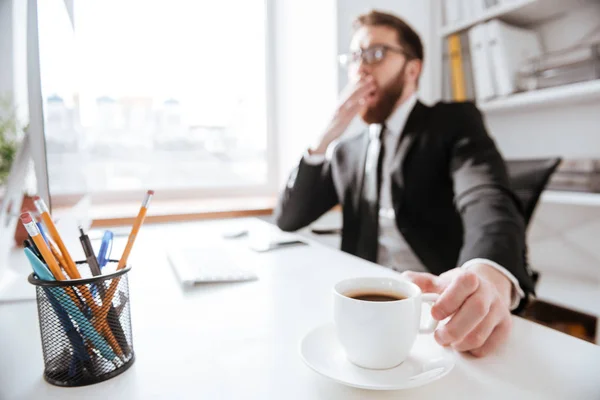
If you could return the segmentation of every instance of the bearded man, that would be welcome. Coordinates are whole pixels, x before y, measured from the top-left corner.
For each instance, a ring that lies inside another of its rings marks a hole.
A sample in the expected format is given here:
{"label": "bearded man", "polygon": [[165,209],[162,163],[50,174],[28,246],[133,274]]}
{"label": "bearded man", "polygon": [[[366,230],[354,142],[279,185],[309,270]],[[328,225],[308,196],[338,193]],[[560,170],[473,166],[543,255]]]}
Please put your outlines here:
{"label": "bearded man", "polygon": [[[339,57],[348,68],[349,83],[331,120],[316,146],[308,150],[292,173],[282,194],[275,212],[276,223],[284,231],[294,231],[308,225],[336,205],[341,205],[343,217],[342,250],[351,254],[396,270],[415,283],[425,292],[437,292],[441,295],[432,309],[432,317],[438,320],[451,319],[435,331],[437,343],[479,356],[489,354],[508,338],[511,328],[511,311],[523,305],[533,290],[533,283],[527,268],[524,222],[519,201],[511,190],[504,161],[486,130],[481,114],[473,103],[438,103],[430,107],[417,100],[417,90],[424,59],[422,43],[418,35],[406,22],[394,15],[373,11],[356,19],[349,54]],[[369,125],[367,131],[349,138],[340,138],[357,114]]]}

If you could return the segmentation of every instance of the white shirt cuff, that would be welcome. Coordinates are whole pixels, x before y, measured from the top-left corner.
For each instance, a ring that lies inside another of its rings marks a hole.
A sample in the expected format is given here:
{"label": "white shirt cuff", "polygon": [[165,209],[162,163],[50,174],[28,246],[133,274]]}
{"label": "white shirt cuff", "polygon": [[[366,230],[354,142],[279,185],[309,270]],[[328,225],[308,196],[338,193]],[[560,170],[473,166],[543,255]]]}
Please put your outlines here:
{"label": "white shirt cuff", "polygon": [[461,267],[467,269],[476,264],[485,264],[490,266],[494,268],[503,274],[509,279],[512,284],[511,298],[511,302],[510,309],[511,311],[517,308],[521,300],[525,297],[525,293],[520,286],[518,281],[513,274],[503,267],[497,263],[488,259],[480,258],[476,258],[468,261],[464,263]]}
{"label": "white shirt cuff", "polygon": [[304,162],[305,162],[310,165],[317,165],[321,164],[325,161],[326,157],[325,154],[310,154],[308,151],[304,153],[303,158]]}

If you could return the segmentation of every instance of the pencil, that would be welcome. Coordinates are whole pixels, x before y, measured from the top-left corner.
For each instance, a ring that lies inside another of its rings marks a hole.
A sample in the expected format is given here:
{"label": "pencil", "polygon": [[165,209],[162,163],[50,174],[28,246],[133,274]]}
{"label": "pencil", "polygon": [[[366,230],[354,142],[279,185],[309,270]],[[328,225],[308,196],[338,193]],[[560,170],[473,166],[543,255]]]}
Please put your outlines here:
{"label": "pencil", "polygon": [[[43,238],[29,211],[21,214],[20,218],[23,225],[41,254],[44,261],[56,279],[64,281],[66,278]],[[73,301],[77,304],[79,300],[73,292],[70,289],[68,292]]]}
{"label": "pencil", "polygon": [[34,203],[52,240],[56,243],[65,262],[64,266],[69,276],[74,279],[79,279],[81,277],[75,263],[69,253],[53,221],[48,208],[43,199],[38,196],[34,196]]}
{"label": "pencil", "polygon": [[154,190],[149,190],[146,194],[143,202],[137,217],[135,221],[129,236],[127,244],[121,257],[119,261],[117,269],[119,270],[125,268],[129,256],[138,233],[145,219],[148,207],[151,199],[154,194]]}
{"label": "pencil", "polygon": [[[138,214],[134,222],[132,229],[128,238],[128,241],[122,256],[118,264],[117,271],[125,268],[129,256],[138,233],[145,219],[148,207],[149,207],[150,201],[154,194],[154,190],[148,190],[142,204]],[[112,300],[117,289],[120,279],[118,278],[112,280],[106,295],[104,301],[100,314],[101,318],[105,318],[112,304]]]}
{"label": "pencil", "polygon": [[62,267],[67,274],[70,279],[75,279],[69,273],[69,272],[66,266],[66,262],[62,256],[59,251],[52,242],[51,240],[48,240],[47,244],[53,256],[54,256],[58,263],[60,267]]}

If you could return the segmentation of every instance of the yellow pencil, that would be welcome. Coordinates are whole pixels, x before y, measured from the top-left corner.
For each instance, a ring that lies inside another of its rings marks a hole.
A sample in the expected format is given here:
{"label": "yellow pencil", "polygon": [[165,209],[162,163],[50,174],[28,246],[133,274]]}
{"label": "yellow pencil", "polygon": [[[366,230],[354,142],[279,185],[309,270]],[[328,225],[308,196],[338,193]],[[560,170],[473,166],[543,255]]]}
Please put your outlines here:
{"label": "yellow pencil", "polygon": [[151,199],[154,194],[154,190],[149,190],[146,195],[143,202],[137,217],[132,228],[132,230],[128,238],[128,241],[123,253],[119,261],[117,269],[119,270],[125,268],[129,256],[138,233],[145,219],[148,207]]}
{"label": "yellow pencil", "polygon": [[70,279],[76,279],[70,275],[68,270],[66,266],[66,262],[62,256],[59,251],[52,242],[51,240],[48,240],[47,244],[53,256],[54,256],[58,263],[59,267],[62,267],[63,269],[67,274]]}
{"label": "yellow pencil", "polygon": [[[130,235],[129,235],[127,244],[118,264],[117,271],[125,268],[129,256],[138,233],[145,219],[148,207],[149,207],[150,201],[154,194],[154,190],[149,190],[146,194],[141,207],[132,228]],[[103,320],[110,309],[114,295],[117,289],[120,279],[118,278],[112,280],[111,284],[106,294],[100,315]]]}
{"label": "yellow pencil", "polygon": [[29,211],[21,214],[20,218],[22,223],[38,249],[42,256],[43,260],[47,265],[54,276],[58,280],[66,280],[66,278],[43,238]]}
{"label": "yellow pencil", "polygon": [[79,279],[81,276],[60,235],[53,221],[48,208],[43,199],[38,196],[34,196],[34,203],[51,238],[57,245],[64,259],[65,263],[64,267],[69,275],[73,279]]}

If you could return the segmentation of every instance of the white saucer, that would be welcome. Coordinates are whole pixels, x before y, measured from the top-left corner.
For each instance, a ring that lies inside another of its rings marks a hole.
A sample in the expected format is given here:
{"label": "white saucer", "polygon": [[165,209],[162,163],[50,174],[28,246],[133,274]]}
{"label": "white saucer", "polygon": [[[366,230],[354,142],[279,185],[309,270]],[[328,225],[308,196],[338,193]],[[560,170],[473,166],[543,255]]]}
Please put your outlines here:
{"label": "white saucer", "polygon": [[359,367],[347,360],[344,350],[338,340],[334,324],[330,323],[319,327],[307,334],[301,342],[300,353],[305,363],[316,372],[342,384],[362,389],[379,390],[394,390],[411,388],[421,386],[436,380],[448,374],[455,365],[455,356],[452,351],[444,348],[436,343],[432,335],[419,335],[408,358],[401,364],[395,368],[384,370],[372,370]]}

